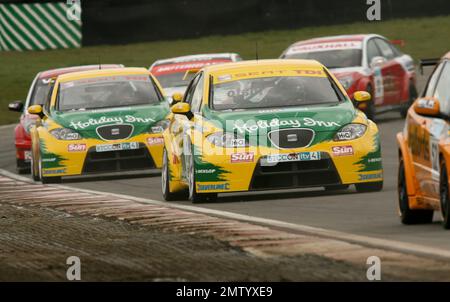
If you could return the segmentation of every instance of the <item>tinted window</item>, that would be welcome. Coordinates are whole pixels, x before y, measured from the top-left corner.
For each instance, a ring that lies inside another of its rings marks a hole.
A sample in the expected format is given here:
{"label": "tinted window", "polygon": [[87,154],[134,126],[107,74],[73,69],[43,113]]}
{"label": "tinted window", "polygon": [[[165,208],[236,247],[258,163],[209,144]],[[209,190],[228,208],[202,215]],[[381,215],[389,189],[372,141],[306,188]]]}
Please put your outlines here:
{"label": "tinted window", "polygon": [[192,113],[193,112],[199,112],[200,110],[201,105],[203,97],[203,90],[204,86],[203,79],[204,81],[203,73],[199,78],[199,79],[196,86],[192,96],[192,99],[190,103]]}
{"label": "tinted window", "polygon": [[190,80],[192,79],[195,74],[189,74],[185,77],[186,72],[180,72],[178,73],[174,73],[155,76],[160,83],[162,87],[166,88],[179,87],[184,87],[188,85]]}
{"label": "tinted window", "polygon": [[48,97],[50,90],[51,87],[53,87],[51,84],[51,80],[47,79],[39,79],[36,83],[32,95],[29,106],[34,105],[44,105]]}
{"label": "tinted window", "polygon": [[441,106],[441,112],[446,115],[450,115],[450,64],[446,63],[442,70],[439,80],[437,84],[436,89],[434,95],[439,101]]}
{"label": "tinted window", "polygon": [[184,99],[184,102],[191,104],[192,99],[193,95],[194,92],[199,79],[199,76],[201,75],[197,75],[192,81],[189,85],[189,86],[186,91]]}
{"label": "tinted window", "polygon": [[254,78],[215,84],[213,86],[212,101],[212,108],[217,110],[238,109],[265,108],[271,108],[291,106],[300,106],[339,102],[343,97],[337,91],[335,86],[328,77],[313,77],[285,76],[283,77],[276,77]]}
{"label": "tinted window", "polygon": [[371,63],[373,58],[378,56],[382,56],[382,55],[377,45],[376,44],[374,39],[372,39],[368,41],[367,46],[367,58],[369,66],[370,64]]}
{"label": "tinted window", "polygon": [[286,55],[284,58],[289,59],[310,59],[317,60],[328,68],[341,68],[348,67],[361,66],[362,58],[362,49],[345,49],[343,50],[320,51],[314,52],[310,52],[294,53]]}
{"label": "tinted window", "polygon": [[130,106],[155,104],[161,101],[161,98],[149,76],[145,75],[122,75],[118,76],[108,76],[84,79],[66,82],[61,83],[58,95],[57,109],[62,111],[73,110],[80,110]]}
{"label": "tinted window", "polygon": [[395,54],[390,44],[389,44],[385,41],[381,39],[375,39],[378,46],[379,47],[383,57],[384,57],[388,60],[390,60],[394,58],[395,56]]}

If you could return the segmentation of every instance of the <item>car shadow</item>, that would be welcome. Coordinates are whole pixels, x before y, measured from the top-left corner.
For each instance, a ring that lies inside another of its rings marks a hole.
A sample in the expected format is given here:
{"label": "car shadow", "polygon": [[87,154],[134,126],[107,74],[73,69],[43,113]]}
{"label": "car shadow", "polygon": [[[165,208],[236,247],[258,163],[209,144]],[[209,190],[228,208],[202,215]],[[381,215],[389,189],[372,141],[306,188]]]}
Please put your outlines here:
{"label": "car shadow", "polygon": [[105,181],[125,179],[143,178],[150,177],[157,177],[161,175],[161,172],[158,170],[147,170],[140,172],[128,172],[124,174],[117,174],[119,173],[109,174],[87,175],[63,178],[62,181],[63,184],[74,183],[78,183],[92,181]]}
{"label": "car shadow", "polygon": [[210,204],[241,202],[251,202],[255,201],[276,200],[283,200],[297,198],[299,199],[304,198],[309,198],[329,196],[340,196],[358,194],[354,189],[350,188],[346,190],[326,191],[323,189],[318,188],[314,190],[304,191],[294,190],[296,191],[283,191],[271,192],[269,193],[266,191],[260,193],[250,192],[249,193],[245,192],[240,195],[228,195],[224,194],[219,196],[216,201],[212,202],[204,202],[203,204],[211,203]]}

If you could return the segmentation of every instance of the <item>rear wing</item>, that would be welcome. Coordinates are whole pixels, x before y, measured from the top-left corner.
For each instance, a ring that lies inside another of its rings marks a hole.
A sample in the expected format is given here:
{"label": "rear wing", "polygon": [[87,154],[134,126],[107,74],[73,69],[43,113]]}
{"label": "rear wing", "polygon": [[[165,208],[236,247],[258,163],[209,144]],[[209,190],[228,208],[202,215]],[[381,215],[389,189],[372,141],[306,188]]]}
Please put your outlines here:
{"label": "rear wing", "polygon": [[404,47],[405,45],[405,41],[400,39],[395,39],[397,40],[391,40],[390,42],[395,45],[397,45],[401,47]]}
{"label": "rear wing", "polygon": [[442,59],[438,58],[428,58],[424,59],[420,59],[419,61],[420,71],[423,76],[423,67],[428,66],[433,66],[437,65],[440,61]]}

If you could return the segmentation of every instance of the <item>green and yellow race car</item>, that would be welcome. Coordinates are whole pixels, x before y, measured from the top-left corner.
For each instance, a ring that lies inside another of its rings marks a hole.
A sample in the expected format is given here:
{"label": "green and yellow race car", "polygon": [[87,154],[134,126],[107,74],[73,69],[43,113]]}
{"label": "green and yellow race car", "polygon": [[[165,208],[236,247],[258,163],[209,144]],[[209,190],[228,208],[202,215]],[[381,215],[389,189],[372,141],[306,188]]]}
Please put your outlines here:
{"label": "green and yellow race car", "polygon": [[172,105],[170,123],[164,134],[164,143],[162,177],[162,193],[166,200],[180,198],[180,194],[195,202],[215,199],[218,193],[275,189],[283,189],[321,186],[330,190],[346,188],[355,183],[357,191],[364,192],[382,190],[383,174],[378,127],[354,106],[365,107],[371,95],[363,91],[355,92],[354,100],[350,100],[345,90],[328,70],[317,61],[301,60],[258,60],[205,67],[196,74],[186,91],[183,101]]}
{"label": "green and yellow race car", "polygon": [[162,162],[163,138],[162,134],[168,125],[169,106],[156,79],[145,68],[119,68],[77,72],[58,76],[50,85],[54,85],[44,106],[38,105],[30,106],[27,112],[41,116],[30,132],[32,143],[32,175],[34,180],[40,180],[44,183],[60,181],[62,176],[68,176],[97,173],[104,173],[142,169],[161,168]]}

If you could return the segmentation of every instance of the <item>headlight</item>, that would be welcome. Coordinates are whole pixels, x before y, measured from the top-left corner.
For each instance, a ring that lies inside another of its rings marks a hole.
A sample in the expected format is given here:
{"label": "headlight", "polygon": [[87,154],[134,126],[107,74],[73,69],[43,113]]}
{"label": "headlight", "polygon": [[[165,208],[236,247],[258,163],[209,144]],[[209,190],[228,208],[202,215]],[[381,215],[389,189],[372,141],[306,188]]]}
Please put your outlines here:
{"label": "headlight", "polygon": [[246,142],[245,138],[237,137],[234,135],[230,133],[217,132],[207,136],[206,139],[215,146],[228,148],[241,147],[245,147],[249,145]]}
{"label": "headlight", "polygon": [[359,138],[364,135],[365,131],[366,133],[367,126],[363,124],[348,124],[342,128],[337,132],[335,136],[334,141],[344,141],[353,140]]}
{"label": "headlight", "polygon": [[348,90],[352,85],[354,81],[353,77],[351,76],[345,76],[341,78],[338,78],[339,81],[346,91],[347,90]]}
{"label": "headlight", "polygon": [[167,129],[170,123],[170,121],[168,120],[162,120],[158,122],[150,128],[149,133],[151,133],[155,134],[164,132],[165,129]]}
{"label": "headlight", "polygon": [[78,140],[82,138],[80,134],[70,129],[66,128],[59,128],[55,129],[50,131],[50,132],[56,139],[61,140]]}

